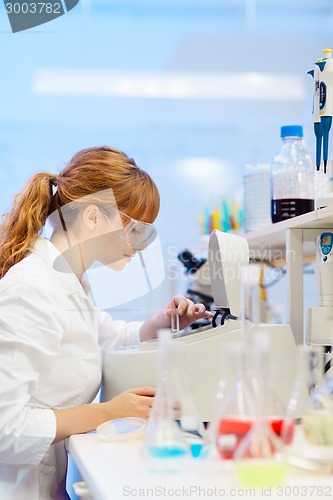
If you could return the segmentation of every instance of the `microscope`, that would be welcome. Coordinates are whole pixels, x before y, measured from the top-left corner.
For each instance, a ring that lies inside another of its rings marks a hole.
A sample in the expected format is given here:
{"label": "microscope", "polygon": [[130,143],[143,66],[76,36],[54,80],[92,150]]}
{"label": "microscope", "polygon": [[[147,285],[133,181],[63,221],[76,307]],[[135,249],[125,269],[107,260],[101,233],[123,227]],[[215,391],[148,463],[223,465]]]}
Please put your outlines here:
{"label": "microscope", "polygon": [[178,260],[184,265],[185,273],[191,280],[189,287],[186,292],[187,297],[196,302],[202,302],[209,311],[214,301],[212,294],[210,279],[209,264],[207,259],[203,258],[197,259],[187,248],[178,254]]}

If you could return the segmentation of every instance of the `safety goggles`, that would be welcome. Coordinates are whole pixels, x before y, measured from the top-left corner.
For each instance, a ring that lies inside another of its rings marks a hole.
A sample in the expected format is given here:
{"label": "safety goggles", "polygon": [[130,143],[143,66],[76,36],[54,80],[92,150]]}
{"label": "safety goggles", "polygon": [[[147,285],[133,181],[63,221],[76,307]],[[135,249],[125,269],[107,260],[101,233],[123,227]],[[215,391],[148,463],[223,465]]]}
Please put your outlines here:
{"label": "safety goggles", "polygon": [[[124,225],[123,229],[117,232],[120,238],[126,242],[134,251],[139,251],[144,249],[153,242],[157,235],[157,231],[154,225],[152,224],[137,220],[128,216],[128,215],[116,209],[114,209],[121,217],[122,221]],[[114,226],[107,215],[103,212],[105,217],[111,226]]]}

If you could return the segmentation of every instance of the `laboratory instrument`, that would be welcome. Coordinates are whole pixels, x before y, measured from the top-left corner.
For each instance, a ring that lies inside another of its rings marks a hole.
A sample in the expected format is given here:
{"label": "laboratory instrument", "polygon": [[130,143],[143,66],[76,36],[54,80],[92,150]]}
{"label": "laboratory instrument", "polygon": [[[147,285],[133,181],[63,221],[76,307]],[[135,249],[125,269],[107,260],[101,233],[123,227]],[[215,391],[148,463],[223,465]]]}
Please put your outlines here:
{"label": "laboratory instrument", "polygon": [[333,104],[333,70],[332,49],[323,49],[323,58],[318,58],[312,70],[308,71],[308,74],[312,75],[314,79],[313,119],[314,125],[314,131],[316,139],[316,165],[318,171],[320,169],[321,161],[321,156],[323,157],[324,171],[326,173],[329,150],[329,134],[332,122]]}
{"label": "laboratory instrument", "polygon": [[[210,325],[193,330],[185,330],[173,335],[173,342],[186,344],[186,359],[184,366],[188,380],[201,420],[210,423],[212,416],[212,410],[220,377],[220,350],[225,342],[240,340],[242,333],[241,322],[237,319],[240,315],[240,288],[241,284],[240,267],[249,264],[249,247],[246,239],[240,236],[215,230],[210,236],[208,254],[208,258],[212,291],[216,308],[216,328]],[[156,370],[158,350],[158,340],[150,340],[133,347],[116,348],[103,353],[103,372],[102,399],[108,400],[132,386],[156,385]],[[278,324],[260,324],[255,327],[250,324],[247,332],[250,337],[258,330],[266,332],[270,339],[270,384],[283,404],[288,404],[291,388],[291,382],[295,378],[296,345],[290,326]],[[231,380],[234,381],[233,374],[230,373]]]}
{"label": "laboratory instrument", "polygon": [[331,346],[331,341],[333,318],[333,257],[332,253],[333,243],[333,232],[326,231],[319,234],[316,238],[316,261],[314,265],[318,296],[318,307],[308,308],[307,315],[306,343],[311,345],[326,346]]}
{"label": "laboratory instrument", "polygon": [[314,210],[314,183],[313,166],[311,158],[307,152],[302,142],[303,132],[302,126],[298,125],[281,126],[281,137],[283,142],[281,150],[274,157],[271,163],[271,214],[273,223],[279,222]]}

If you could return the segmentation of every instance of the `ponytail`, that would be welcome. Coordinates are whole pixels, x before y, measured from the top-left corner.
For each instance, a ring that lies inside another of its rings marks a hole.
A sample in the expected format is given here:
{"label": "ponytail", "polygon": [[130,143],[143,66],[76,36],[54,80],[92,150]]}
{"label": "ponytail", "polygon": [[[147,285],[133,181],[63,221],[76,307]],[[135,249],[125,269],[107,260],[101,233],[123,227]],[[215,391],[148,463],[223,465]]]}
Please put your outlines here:
{"label": "ponytail", "polygon": [[41,232],[48,216],[52,197],[52,183],[55,178],[54,174],[44,172],[40,172],[33,176],[23,191],[16,195],[11,209],[3,215],[0,227],[0,280],[12,266],[22,260],[28,252],[29,248],[34,244]]}
{"label": "ponytail", "polygon": [[[4,276],[11,267],[22,260],[36,241],[42,230],[48,216],[53,227],[57,232],[57,221],[52,219],[52,213],[71,202],[80,200],[87,196],[96,195],[91,199],[98,203],[105,203],[105,199],[98,194],[111,189],[119,210],[124,211],[130,217],[147,222],[153,222],[157,216],[159,210],[160,200],[158,190],[148,173],[138,167],[134,161],[121,151],[107,146],[84,149],[75,154],[70,161],[58,176],[45,172],[38,173],[32,177],[25,189],[14,198],[13,206],[3,217],[0,227],[0,279]],[[57,192],[52,197],[52,185],[57,186]],[[71,223],[75,221],[76,214],[73,210]]]}

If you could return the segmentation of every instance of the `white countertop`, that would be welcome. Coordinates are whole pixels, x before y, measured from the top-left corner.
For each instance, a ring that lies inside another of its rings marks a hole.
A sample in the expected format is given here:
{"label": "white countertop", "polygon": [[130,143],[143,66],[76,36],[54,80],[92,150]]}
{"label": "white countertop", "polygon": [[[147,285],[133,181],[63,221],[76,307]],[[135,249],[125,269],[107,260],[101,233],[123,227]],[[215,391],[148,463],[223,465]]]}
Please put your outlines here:
{"label": "white countertop", "polygon": [[295,473],[295,469],[288,475],[284,486],[274,488],[256,489],[242,487],[234,471],[233,461],[222,461],[214,451],[207,459],[189,459],[181,465],[177,465],[172,471],[163,472],[156,470],[156,465],[159,461],[150,462],[141,456],[142,441],[117,443],[99,441],[95,433],[71,436],[68,441],[68,448],[84,480],[89,487],[93,499],[100,500],[120,500],[128,498],[142,498],[151,500],[157,498],[190,498],[194,500],[205,498],[249,498],[292,499],[299,498],[311,500],[333,498],[333,475],[322,475],[306,472]]}

